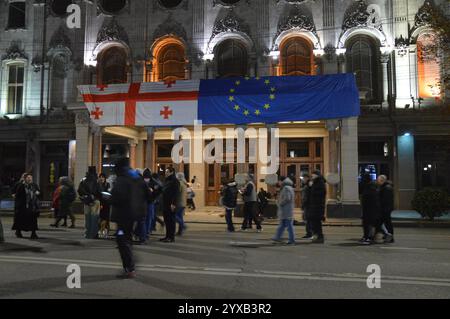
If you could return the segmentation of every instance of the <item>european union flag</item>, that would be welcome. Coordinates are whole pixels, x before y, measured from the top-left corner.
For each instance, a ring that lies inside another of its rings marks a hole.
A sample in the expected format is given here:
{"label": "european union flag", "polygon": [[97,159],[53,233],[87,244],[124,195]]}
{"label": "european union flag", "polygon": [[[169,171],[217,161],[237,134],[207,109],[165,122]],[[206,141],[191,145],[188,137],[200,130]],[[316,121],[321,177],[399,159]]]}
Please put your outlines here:
{"label": "european union flag", "polygon": [[338,74],[336,75],[312,76],[251,77],[208,80],[202,80],[200,84],[198,111],[198,117],[205,124],[234,124],[257,123],[272,123],[288,121],[305,121],[335,119],[359,116],[360,112],[359,95],[354,74]]}

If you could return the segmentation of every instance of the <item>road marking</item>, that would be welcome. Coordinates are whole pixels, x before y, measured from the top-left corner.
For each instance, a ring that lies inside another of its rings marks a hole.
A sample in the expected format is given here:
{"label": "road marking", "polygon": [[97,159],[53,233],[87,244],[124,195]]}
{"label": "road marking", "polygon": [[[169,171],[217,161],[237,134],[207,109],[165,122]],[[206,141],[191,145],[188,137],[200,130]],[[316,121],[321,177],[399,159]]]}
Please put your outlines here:
{"label": "road marking", "polygon": [[[345,282],[354,282],[366,284],[367,275],[346,273],[346,274],[283,272],[257,270],[253,272],[243,272],[241,269],[211,268],[187,267],[156,265],[141,265],[136,268],[140,271],[151,272],[174,273],[198,275],[219,276],[227,276],[257,278],[277,279],[300,280],[324,281]],[[53,265],[66,266],[70,263],[76,263],[81,267],[107,269],[115,269],[119,270],[123,268],[120,263],[62,259],[13,256],[0,256],[0,261],[5,262],[44,265]],[[383,276],[382,283],[387,284],[414,285],[427,286],[450,287],[450,280],[446,279],[436,278],[400,277],[393,276]]]}
{"label": "road marking", "polygon": [[425,250],[429,250],[426,248],[422,248],[406,247],[378,247],[382,249],[399,250],[420,250],[424,251]]}

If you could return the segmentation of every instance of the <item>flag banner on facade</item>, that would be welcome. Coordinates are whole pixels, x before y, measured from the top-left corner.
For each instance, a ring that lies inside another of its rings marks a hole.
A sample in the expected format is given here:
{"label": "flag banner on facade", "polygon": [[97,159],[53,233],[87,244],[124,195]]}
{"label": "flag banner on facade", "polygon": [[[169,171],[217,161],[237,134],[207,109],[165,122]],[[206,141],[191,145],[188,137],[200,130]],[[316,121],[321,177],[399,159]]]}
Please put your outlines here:
{"label": "flag banner on facade", "polygon": [[195,120],[201,120],[205,124],[225,124],[270,123],[290,121],[307,121],[346,118],[360,115],[359,95],[354,74],[340,74],[338,75],[310,76],[261,77],[232,78],[211,80],[196,80],[123,84],[79,87],[92,120],[100,126],[173,126],[192,125]]}

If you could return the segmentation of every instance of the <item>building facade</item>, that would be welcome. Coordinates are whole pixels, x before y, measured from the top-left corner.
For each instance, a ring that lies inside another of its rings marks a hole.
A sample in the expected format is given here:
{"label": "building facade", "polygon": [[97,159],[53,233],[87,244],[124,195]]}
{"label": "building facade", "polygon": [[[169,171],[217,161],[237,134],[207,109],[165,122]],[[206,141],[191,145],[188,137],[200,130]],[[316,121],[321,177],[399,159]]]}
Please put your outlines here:
{"label": "building facade", "polygon": [[[92,122],[76,87],[88,84],[102,86],[119,83],[192,79],[207,79],[242,76],[318,75],[351,72],[355,74],[360,93],[362,117],[331,121],[280,123],[280,175],[294,177],[299,195],[301,172],[319,169],[337,183],[329,186],[329,216],[351,216],[359,215],[358,176],[362,170],[369,169],[374,175],[385,174],[395,183],[397,207],[407,209],[416,190],[428,186],[450,188],[450,125],[446,92],[441,81],[447,73],[445,66],[446,53],[437,43],[437,36],[429,24],[434,9],[444,15],[450,14],[448,1],[398,0],[359,1],[349,0],[296,1],[292,0],[54,0],[2,0],[0,4],[0,174],[3,184],[10,185],[25,171],[32,171],[48,199],[59,176],[70,175],[76,182],[82,178],[89,165],[96,165],[99,171],[108,171],[118,148],[125,146],[134,167],[148,167],[158,172],[171,163],[172,128],[136,127],[96,127]],[[217,205],[220,183],[237,173],[252,172],[257,175],[260,188],[265,186],[257,164],[183,164],[176,165],[189,179],[196,178],[194,185],[199,205]],[[73,4],[80,9],[80,27],[68,28],[66,7]],[[247,127],[261,127],[250,123]],[[209,142],[206,136],[201,143]]]}

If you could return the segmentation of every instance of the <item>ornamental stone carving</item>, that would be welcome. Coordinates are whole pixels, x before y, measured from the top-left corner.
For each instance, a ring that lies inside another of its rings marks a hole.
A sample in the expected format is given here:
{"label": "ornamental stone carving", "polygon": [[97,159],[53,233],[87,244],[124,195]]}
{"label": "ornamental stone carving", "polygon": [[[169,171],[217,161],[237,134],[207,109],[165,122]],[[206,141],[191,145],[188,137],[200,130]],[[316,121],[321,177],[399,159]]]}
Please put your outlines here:
{"label": "ornamental stone carving", "polygon": [[378,12],[373,8],[369,10],[367,3],[363,0],[359,0],[351,5],[346,12],[342,28],[343,32],[356,27],[371,27],[376,29],[382,32],[383,30],[380,17]]}
{"label": "ornamental stone carving", "polygon": [[233,10],[230,10],[226,16],[222,19],[217,19],[214,26],[211,38],[212,39],[221,33],[230,32],[237,32],[244,33],[248,35],[250,34],[250,29],[247,24],[246,24],[239,18],[234,14]]}
{"label": "ornamental stone carving", "polygon": [[103,42],[110,41],[121,41],[127,44],[129,43],[128,35],[127,34],[123,27],[120,26],[115,19],[116,18],[112,18],[109,22],[105,21],[101,29],[98,34],[97,39],[97,45]]}
{"label": "ornamental stone carving", "polygon": [[[306,31],[313,33],[317,37],[317,33],[315,25],[313,21],[312,17],[302,13],[298,7],[294,7],[290,12],[288,16],[283,19],[279,21],[277,32],[274,38],[274,43],[281,33],[291,30]],[[279,49],[275,44],[273,50],[278,51]]]}
{"label": "ornamental stone carving", "polygon": [[435,9],[431,1],[430,0],[426,0],[422,6],[419,10],[415,17],[415,23],[413,29],[416,29],[422,26],[428,25],[432,20],[433,14]]}
{"label": "ornamental stone carving", "polygon": [[154,41],[159,38],[170,34],[177,36],[182,39],[186,41],[187,41],[187,34],[183,26],[178,22],[174,20],[171,13],[170,13],[166,20],[155,29],[153,36],[153,41]]}
{"label": "ornamental stone carving", "polygon": [[1,60],[9,60],[24,59],[28,59],[28,57],[23,49],[21,49],[21,42],[19,41],[12,41],[10,47],[6,50],[6,54],[3,55]]}
{"label": "ornamental stone carving", "polygon": [[67,35],[63,26],[61,25],[57,30],[52,36],[49,44],[49,48],[66,48],[70,49],[71,47],[71,41]]}

